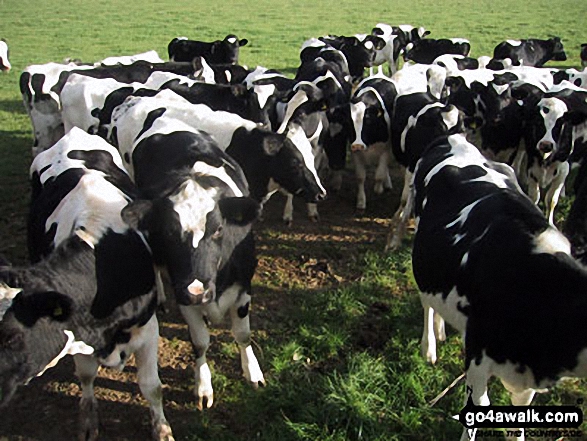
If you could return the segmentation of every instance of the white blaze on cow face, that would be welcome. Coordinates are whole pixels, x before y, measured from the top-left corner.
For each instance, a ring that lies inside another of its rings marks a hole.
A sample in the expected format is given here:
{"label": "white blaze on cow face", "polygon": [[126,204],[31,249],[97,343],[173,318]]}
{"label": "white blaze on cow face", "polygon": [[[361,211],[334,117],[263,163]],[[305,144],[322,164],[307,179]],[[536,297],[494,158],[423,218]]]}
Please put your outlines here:
{"label": "white blaze on cow face", "polygon": [[314,177],[322,192],[326,195],[326,190],[323,186],[316,170],[315,161],[316,158],[311,145],[302,127],[294,124],[289,127],[286,137],[292,141],[292,142],[301,153],[305,164]]}
{"label": "white blaze on cow face", "polygon": [[[558,120],[563,117],[568,110],[567,105],[562,100],[555,98],[544,98],[539,102],[538,107],[541,116],[544,122],[544,127],[546,131],[542,138],[537,141],[536,150],[542,154],[544,160],[547,158],[557,150],[557,143],[554,137],[553,130]],[[551,151],[544,151],[539,147],[545,143],[551,143],[552,147]]]}
{"label": "white blaze on cow face", "polygon": [[362,150],[366,148],[366,146],[362,140],[361,135],[363,127],[363,122],[366,108],[366,104],[363,102],[358,102],[350,104],[351,116],[356,136],[355,140],[351,143],[351,150],[354,151]]}

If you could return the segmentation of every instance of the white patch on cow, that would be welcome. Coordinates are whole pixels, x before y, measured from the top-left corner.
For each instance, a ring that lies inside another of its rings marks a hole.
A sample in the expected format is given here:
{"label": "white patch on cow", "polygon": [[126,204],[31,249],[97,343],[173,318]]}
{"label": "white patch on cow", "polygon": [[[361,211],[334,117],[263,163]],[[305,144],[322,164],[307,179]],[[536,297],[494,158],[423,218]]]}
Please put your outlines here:
{"label": "white patch on cow", "polygon": [[94,352],[94,348],[93,348],[82,341],[76,341],[73,332],[64,329],[63,333],[64,332],[67,337],[67,341],[64,347],[61,352],[36,375],[38,377],[42,375],[48,369],[57,365],[59,361],[67,355],[74,355],[79,354],[90,355]]}
{"label": "white patch on cow", "polygon": [[462,228],[469,216],[474,207],[485,200],[485,199],[490,196],[486,196],[474,201],[462,209],[461,210],[454,221],[451,222],[446,225],[446,229],[454,227]]}
{"label": "white patch on cow", "polygon": [[149,51],[133,55],[109,57],[93,64],[97,67],[102,66],[129,65],[140,60],[149,62],[150,63],[163,63],[164,61],[158,54],[154,49]]}
{"label": "white patch on cow", "polygon": [[506,175],[485,166],[487,160],[474,145],[467,142],[464,134],[456,134],[448,137],[448,140],[454,153],[439,163],[435,165],[425,177],[425,185],[428,185],[433,176],[446,166],[455,166],[461,168],[467,167],[475,164],[483,168],[487,172],[482,176],[469,182],[490,182],[500,188],[506,188],[511,185],[510,178]]}
{"label": "white patch on cow", "polygon": [[53,224],[57,225],[53,243],[57,245],[69,237],[78,229],[84,229],[85,240],[89,241],[95,245],[109,229],[117,233],[123,233],[128,230],[128,226],[122,219],[120,215],[121,210],[128,204],[129,200],[119,189],[104,179],[104,174],[90,169],[80,179],[77,185],[64,197],[45,223],[45,231],[49,231]]}
{"label": "white patch on cow", "polygon": [[178,213],[182,231],[193,233],[192,245],[195,249],[204,235],[207,215],[213,210],[216,204],[214,197],[217,195],[217,189],[213,187],[207,189],[200,186],[194,181],[190,179],[185,184],[181,190],[169,198],[174,207],[174,211]]}
{"label": "white patch on cow", "polygon": [[301,153],[305,164],[312,174],[323,193],[326,194],[326,190],[323,186],[317,172],[315,164],[315,154],[313,151],[312,146],[308,140],[302,127],[295,124],[289,126],[289,128],[286,135]]}
{"label": "white patch on cow", "polygon": [[368,41],[364,43],[364,47],[369,50],[373,50],[374,49],[374,45],[373,42],[369,41]]}
{"label": "white patch on cow", "polygon": [[297,90],[293,97],[288,101],[285,114],[282,123],[277,131],[278,134],[283,134],[287,128],[288,125],[294,113],[301,105],[309,100],[308,96],[304,90]]}
{"label": "white patch on cow", "polygon": [[363,126],[364,116],[366,108],[366,104],[360,100],[359,102],[350,104],[351,118],[354,126],[356,138],[351,144],[351,149],[354,151],[361,149],[365,149],[367,147],[362,140],[361,135]]}
{"label": "white patch on cow", "polygon": [[6,69],[6,70],[10,70],[11,68],[12,67],[8,57],[8,46],[7,44],[4,40],[0,40],[0,58],[2,61],[2,63]]}
{"label": "white patch on cow", "polygon": [[550,227],[534,238],[533,243],[534,247],[531,253],[538,254],[545,253],[549,254],[562,253],[569,255],[571,254],[571,245],[567,238],[555,228]]}
{"label": "white patch on cow", "polygon": [[13,288],[4,283],[0,283],[0,320],[2,320],[6,312],[10,307],[15,296],[22,291],[20,288]]}
{"label": "white patch on cow", "polygon": [[[219,179],[227,185],[232,191],[235,197],[242,197],[244,196],[242,192],[238,186],[234,181],[227,173],[224,167],[216,167],[212,166],[205,162],[199,161],[194,164],[192,168],[192,172],[197,175],[211,176],[215,177]],[[233,168],[233,167],[230,163],[223,161],[226,166]]]}
{"label": "white patch on cow", "polygon": [[231,44],[234,44],[239,40],[235,37],[231,37],[226,40]]}
{"label": "white patch on cow", "polygon": [[523,43],[519,40],[506,40],[506,43],[512,46],[514,46],[516,47],[521,45]]}
{"label": "white patch on cow", "polygon": [[450,41],[456,44],[463,44],[470,43],[470,41],[464,38],[451,38]]}

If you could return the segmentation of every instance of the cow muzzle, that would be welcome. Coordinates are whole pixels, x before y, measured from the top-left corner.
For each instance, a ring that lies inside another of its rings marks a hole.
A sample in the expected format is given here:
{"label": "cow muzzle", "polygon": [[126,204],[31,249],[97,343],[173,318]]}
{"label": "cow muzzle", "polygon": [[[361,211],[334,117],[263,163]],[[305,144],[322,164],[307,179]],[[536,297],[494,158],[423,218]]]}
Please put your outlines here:
{"label": "cow muzzle", "polygon": [[215,295],[215,284],[211,282],[206,285],[196,279],[186,288],[189,294],[189,299],[191,304],[196,305],[203,305],[209,303],[214,299]]}
{"label": "cow muzzle", "polygon": [[554,145],[552,142],[548,141],[540,141],[538,145],[538,150],[541,154],[545,156],[551,153],[554,149]]}
{"label": "cow muzzle", "polygon": [[364,144],[355,143],[351,145],[351,152],[356,152],[363,151],[367,149],[367,146]]}

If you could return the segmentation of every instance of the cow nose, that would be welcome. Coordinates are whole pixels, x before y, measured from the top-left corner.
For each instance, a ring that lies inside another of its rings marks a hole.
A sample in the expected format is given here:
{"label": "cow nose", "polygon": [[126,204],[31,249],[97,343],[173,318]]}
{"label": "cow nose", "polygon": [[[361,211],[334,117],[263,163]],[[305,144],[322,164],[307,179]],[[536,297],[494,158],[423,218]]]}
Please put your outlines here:
{"label": "cow nose", "polygon": [[351,145],[351,151],[354,152],[365,150],[366,150],[366,146],[365,144],[355,143]]}
{"label": "cow nose", "polygon": [[538,149],[541,153],[546,154],[551,153],[554,149],[554,145],[552,142],[548,141],[541,141],[538,145]]}
{"label": "cow nose", "polygon": [[213,283],[209,283],[207,287],[199,280],[196,279],[186,288],[190,295],[190,299],[191,303],[195,305],[202,304],[206,304],[212,301],[214,297],[215,292],[215,287]]}
{"label": "cow nose", "polygon": [[316,202],[324,201],[325,200],[327,196],[326,193],[320,193],[316,195]]}

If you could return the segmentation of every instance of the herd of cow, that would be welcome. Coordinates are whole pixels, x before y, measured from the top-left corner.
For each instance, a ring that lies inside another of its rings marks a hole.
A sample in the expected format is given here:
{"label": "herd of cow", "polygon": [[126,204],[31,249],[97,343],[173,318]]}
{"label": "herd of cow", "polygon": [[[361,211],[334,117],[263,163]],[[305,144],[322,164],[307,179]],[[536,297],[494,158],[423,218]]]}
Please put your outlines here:
{"label": "herd of cow", "polygon": [[[444,319],[464,334],[467,391],[475,404],[488,404],[487,380],[497,375],[512,394],[513,404],[530,404],[535,391],[551,385],[563,376],[587,376],[587,333],[580,331],[587,318],[587,269],[583,266],[587,234],[587,166],[584,162],[587,132],[587,70],[543,68],[546,61],[567,59],[560,39],[509,41],[497,44],[493,57],[469,58],[470,44],[466,39],[432,39],[424,28],[378,24],[369,35],[319,37],[302,43],[299,66],[293,79],[267,68],[249,69],[238,64],[239,49],[248,42],[233,35],[210,43],[175,37],[168,45],[169,62],[153,51],[133,56],[109,58],[95,64],[51,63],[26,67],[20,78],[20,90],[33,127],[32,196],[28,227],[29,266],[17,268],[0,261],[0,404],[6,404],[18,388],[71,353],[82,388],[80,440],[98,439],[97,404],[92,387],[99,365],[122,368],[131,354],[135,355],[140,389],[150,404],[154,440],[173,440],[172,432],[164,414],[157,365],[157,307],[165,298],[164,288],[169,285],[188,327],[195,354],[196,399],[200,410],[213,405],[213,390],[206,355],[210,339],[207,326],[229,314],[245,377],[255,388],[266,382],[250,344],[249,312],[251,280],[257,264],[251,224],[262,214],[263,204],[278,188],[289,194],[283,217],[291,224],[294,196],[306,200],[310,217],[319,222],[317,206],[326,196],[326,188],[337,189],[350,153],[357,179],[357,211],[366,209],[366,167],[375,165],[375,193],[391,188],[389,164],[398,162],[405,174],[402,195],[386,245],[390,252],[399,246],[411,216],[417,218],[412,260],[425,314],[422,353],[432,363],[436,362],[436,341],[444,339]],[[554,226],[554,211],[570,168],[579,165],[575,186],[575,200],[562,233]],[[5,41],[0,42],[0,69],[11,69]],[[537,206],[541,189],[546,189],[546,216]],[[581,58],[587,65],[587,47],[583,44]]]}

